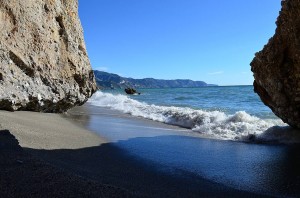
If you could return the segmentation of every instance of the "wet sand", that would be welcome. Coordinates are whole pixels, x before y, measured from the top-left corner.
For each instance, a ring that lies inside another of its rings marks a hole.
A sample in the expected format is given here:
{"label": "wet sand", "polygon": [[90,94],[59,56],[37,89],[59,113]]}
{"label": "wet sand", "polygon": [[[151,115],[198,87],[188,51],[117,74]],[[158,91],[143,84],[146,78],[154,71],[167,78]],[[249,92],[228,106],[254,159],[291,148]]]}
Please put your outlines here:
{"label": "wet sand", "polygon": [[[211,148],[222,148],[223,142],[219,143],[194,136],[189,130],[141,119],[133,119],[129,116],[112,111],[106,111],[86,105],[72,110],[67,115],[33,113],[29,112],[10,112],[0,111],[0,129],[8,129],[19,141],[25,153],[41,163],[51,167],[56,170],[71,176],[82,178],[84,183],[91,181],[100,186],[97,191],[101,192],[101,185],[110,186],[109,190],[106,190],[105,198],[111,191],[111,195],[122,195],[126,196],[153,197],[244,197],[250,197],[262,196],[262,193],[231,187],[220,180],[207,177],[206,173],[200,171],[195,167],[196,172],[184,167],[189,163],[179,163],[195,158],[207,158],[210,154],[206,155],[202,153],[196,154],[184,153],[190,145],[184,143],[188,138],[190,142],[197,141],[191,147],[199,146]],[[218,171],[218,169],[205,165],[198,168],[204,171]],[[182,156],[192,156],[189,158],[182,158]],[[172,146],[180,148],[172,150]],[[230,153],[230,147],[225,151]],[[65,187],[72,186],[72,182]],[[170,152],[167,156],[164,151]],[[191,166],[195,161],[190,161]]]}

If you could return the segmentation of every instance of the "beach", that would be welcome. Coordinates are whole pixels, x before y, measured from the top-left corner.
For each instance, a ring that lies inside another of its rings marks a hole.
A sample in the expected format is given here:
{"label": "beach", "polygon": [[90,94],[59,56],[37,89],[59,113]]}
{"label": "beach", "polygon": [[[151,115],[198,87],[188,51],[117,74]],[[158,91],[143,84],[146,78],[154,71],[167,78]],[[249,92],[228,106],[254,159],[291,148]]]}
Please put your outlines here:
{"label": "beach", "polygon": [[[24,112],[26,111],[15,112],[1,111],[0,115],[1,123],[0,122],[1,129],[6,129],[10,130],[13,135],[19,140],[20,146],[25,148],[54,150],[55,149],[75,149],[93,146],[97,146],[105,142],[105,140],[97,135],[83,128],[84,127],[77,126],[62,117],[62,114],[41,113],[35,112]],[[81,140],[84,136],[84,141]]]}
{"label": "beach", "polygon": [[298,22],[300,1],[290,0],[265,3],[253,1],[239,5],[237,1],[223,3],[210,1],[173,2],[157,1],[120,2],[102,1],[15,1],[0,1],[0,22],[2,26],[0,43],[0,198],[28,197],[160,197],[164,198],[183,197],[300,197],[300,124],[299,31],[300,27]]}
{"label": "beach", "polygon": [[[1,171],[15,172],[14,174],[8,175],[2,172],[1,177],[2,186],[9,184],[5,191],[0,191],[6,195],[12,195],[27,192],[25,195],[29,196],[35,182],[32,178],[40,178],[39,183],[44,185],[37,186],[34,192],[47,188],[49,192],[56,192],[65,193],[72,192],[79,197],[81,192],[94,192],[89,194],[84,194],[91,197],[99,195],[109,196],[150,197],[180,197],[184,196],[188,197],[211,196],[221,197],[222,196],[232,196],[236,197],[241,196],[252,197],[258,194],[232,188],[205,178],[191,172],[183,170],[177,170],[175,175],[172,168],[168,172],[169,166],[158,168],[157,163],[138,157],[127,150],[115,144],[116,140],[101,136],[87,126],[95,112],[89,110],[89,107],[84,106],[73,109],[68,113],[63,115],[59,114],[46,114],[30,112],[10,112],[0,111],[1,130],[7,129],[19,142],[22,149],[21,156],[25,156],[25,160],[18,161],[18,153],[1,150],[6,154],[11,153],[14,157],[9,157],[10,160],[15,159],[6,163],[2,160],[1,165]],[[163,128],[155,123],[145,125],[148,121],[143,120],[144,127],[156,133],[162,133],[175,130],[172,126]],[[111,122],[118,124],[118,115],[113,112],[102,114],[96,114],[105,121],[106,116],[114,116],[116,122],[110,117]],[[31,176],[14,185],[8,181],[16,181],[21,177],[27,174]],[[12,164],[22,171],[16,172],[12,170],[8,170],[7,163]],[[43,177],[46,175],[56,172],[53,177]],[[45,195],[41,190],[38,194],[32,194],[41,196]],[[153,124],[157,127],[164,130],[155,130]],[[62,185],[63,180],[69,181]],[[76,191],[71,191],[76,185]],[[99,122],[98,129],[102,127]],[[48,174],[40,174],[45,171]],[[64,178],[76,178],[74,179],[62,179]],[[5,154],[1,157],[6,159]],[[103,127],[110,127],[104,124]],[[125,132],[127,130],[122,126]],[[115,125],[111,125],[112,129]],[[37,162],[39,166],[35,165]]]}
{"label": "beach", "polygon": [[[16,180],[26,173],[40,177],[41,189],[48,188],[48,193],[52,187],[59,191],[58,186],[63,186],[63,193],[71,192],[77,196],[81,195],[81,190],[91,197],[101,194],[105,197],[118,196],[127,197],[197,197],[201,196],[210,197],[238,197],[243,196],[248,197],[280,195],[289,196],[295,196],[299,191],[299,175],[295,174],[298,169],[297,165],[300,161],[296,154],[299,147],[295,147],[255,145],[236,142],[207,139],[198,136],[190,130],[131,116],[107,109],[96,107],[87,104],[81,107],[77,107],[64,114],[46,114],[31,112],[0,112],[1,130],[7,129],[19,141],[25,160],[20,163],[16,153],[12,152],[13,157],[8,157],[15,160],[6,163],[2,162],[2,171],[7,170],[7,163],[13,164],[19,168],[24,167],[23,171],[11,175],[3,174],[1,181]],[[8,190],[24,189],[19,192],[31,192],[32,177],[28,177],[26,185],[21,182],[11,186]],[[55,175],[50,178],[40,173],[45,171],[49,175]],[[40,169],[36,168],[38,162]],[[27,158],[31,159],[27,164]],[[73,191],[75,186],[77,191]],[[64,180],[68,181],[62,184]],[[41,195],[45,195],[40,191]]]}
{"label": "beach", "polygon": [[[148,170],[155,170],[160,179],[150,180],[143,176],[143,183],[139,188],[153,195],[156,193],[166,195],[168,190],[173,189],[174,194],[188,195],[197,197],[205,195],[210,196],[223,194],[229,196],[241,196],[242,194],[246,196],[284,196],[295,197],[299,194],[300,180],[299,170],[300,158],[298,154],[300,149],[299,144],[284,144],[276,142],[261,143],[221,140],[208,138],[200,134],[188,129],[153,121],[139,117],[133,117],[108,108],[92,106],[89,102],[83,107],[77,107],[68,112],[73,120],[77,122],[85,120],[85,126],[92,131],[100,135],[110,142],[108,145],[118,148],[129,157],[129,161],[135,160],[135,164],[142,164]],[[167,176],[168,185],[163,185],[159,182],[163,176]],[[140,175],[131,181],[140,181]],[[123,182],[118,185],[127,187]],[[289,133],[282,131],[287,137]],[[126,177],[120,181],[126,181]],[[108,173],[111,168],[107,167]],[[130,173],[133,179],[134,174]],[[232,194],[234,192],[241,195]]]}
{"label": "beach", "polygon": [[[51,156],[45,156],[47,160],[43,160],[40,156],[35,156],[33,151],[42,151],[58,149],[77,149],[92,146],[96,146],[106,142],[98,136],[63,119],[60,114],[48,114],[32,112],[16,112],[0,111],[0,192],[0,197],[135,197],[135,195],[125,190],[85,178],[74,172],[66,170],[62,167],[51,163],[52,161]],[[65,163],[72,163],[66,160]]]}

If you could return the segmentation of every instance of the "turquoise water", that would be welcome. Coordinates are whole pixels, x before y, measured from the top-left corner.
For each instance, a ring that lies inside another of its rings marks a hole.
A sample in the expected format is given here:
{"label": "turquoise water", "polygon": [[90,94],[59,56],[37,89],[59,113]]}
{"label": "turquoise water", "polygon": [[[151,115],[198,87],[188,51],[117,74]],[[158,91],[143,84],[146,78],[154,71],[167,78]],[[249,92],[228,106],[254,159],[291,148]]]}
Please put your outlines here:
{"label": "turquoise water", "polygon": [[121,113],[128,114],[134,117],[152,120],[158,122],[179,126],[193,131],[205,137],[228,140],[244,140],[271,141],[294,142],[295,138],[293,134],[298,134],[294,130],[285,127],[288,126],[274,115],[270,109],[262,103],[258,96],[253,90],[253,86],[220,86],[218,87],[184,88],[158,89],[143,89],[137,90],[142,93],[139,95],[126,95],[123,90],[117,90],[99,91],[88,101],[90,105],[97,106],[119,111]]}
{"label": "turquoise water", "polygon": [[[220,86],[218,87],[185,88],[154,89],[140,89],[141,95],[127,96],[133,99],[138,101],[161,106],[166,106],[189,107],[195,109],[199,109],[211,111],[215,110],[224,112],[228,114],[233,114],[239,111],[244,111],[251,115],[256,116],[260,118],[277,118],[268,107],[263,104],[257,94],[253,90],[253,86]],[[109,90],[104,93],[121,94],[125,94],[123,90]]]}

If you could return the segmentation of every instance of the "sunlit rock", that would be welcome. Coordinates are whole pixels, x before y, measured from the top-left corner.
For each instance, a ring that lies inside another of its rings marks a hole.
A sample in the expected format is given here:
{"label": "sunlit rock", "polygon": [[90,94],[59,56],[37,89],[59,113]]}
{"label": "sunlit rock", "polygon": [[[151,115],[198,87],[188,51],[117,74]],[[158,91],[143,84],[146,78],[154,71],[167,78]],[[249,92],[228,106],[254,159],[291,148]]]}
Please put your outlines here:
{"label": "sunlit rock", "polygon": [[0,105],[0,109],[13,110],[25,110],[49,112],[61,112],[76,105],[82,104],[95,92],[96,88],[93,71],[91,69],[85,46],[82,29],[78,15],[78,0],[0,0]]}

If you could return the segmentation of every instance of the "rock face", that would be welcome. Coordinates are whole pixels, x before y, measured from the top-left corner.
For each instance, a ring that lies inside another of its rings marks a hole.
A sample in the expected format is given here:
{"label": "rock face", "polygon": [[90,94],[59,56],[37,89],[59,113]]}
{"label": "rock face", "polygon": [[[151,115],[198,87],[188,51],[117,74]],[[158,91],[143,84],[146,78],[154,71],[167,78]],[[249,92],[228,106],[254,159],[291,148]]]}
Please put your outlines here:
{"label": "rock face", "polygon": [[254,74],[255,81],[254,82],[254,89],[264,103],[271,108],[273,112],[285,122],[294,127],[300,128],[300,0],[286,0],[282,2],[282,9],[276,23],[277,27],[275,35],[269,40],[268,44],[264,46],[263,50],[257,53],[251,64],[251,68]]}
{"label": "rock face", "polygon": [[78,0],[73,0],[0,0],[0,105],[0,109],[11,110],[24,110],[50,112],[62,112],[70,108],[75,105],[83,104],[96,90],[96,86],[93,72],[90,65],[85,46],[82,29],[78,15]]}

